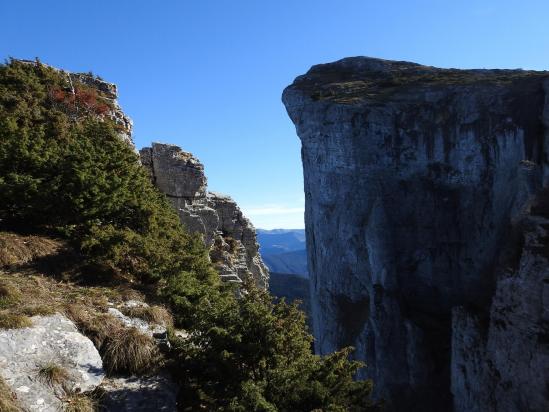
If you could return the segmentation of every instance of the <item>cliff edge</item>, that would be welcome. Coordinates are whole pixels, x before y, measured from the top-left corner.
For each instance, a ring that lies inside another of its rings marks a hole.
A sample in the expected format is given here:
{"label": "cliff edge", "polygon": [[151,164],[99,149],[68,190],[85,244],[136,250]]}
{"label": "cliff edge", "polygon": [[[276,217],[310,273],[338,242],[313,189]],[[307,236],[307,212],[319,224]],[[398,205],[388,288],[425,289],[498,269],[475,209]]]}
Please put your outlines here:
{"label": "cliff edge", "polygon": [[543,197],[549,182],[549,73],[518,70],[471,70],[439,69],[411,63],[358,57],[316,66],[283,91],[283,101],[301,139],[306,203],[305,217],[316,351],[324,355],[348,344],[357,347],[356,357],[367,362],[367,374],[375,381],[377,396],[387,399],[389,411],[541,411],[549,409],[549,311],[549,279],[547,275],[547,225]]}

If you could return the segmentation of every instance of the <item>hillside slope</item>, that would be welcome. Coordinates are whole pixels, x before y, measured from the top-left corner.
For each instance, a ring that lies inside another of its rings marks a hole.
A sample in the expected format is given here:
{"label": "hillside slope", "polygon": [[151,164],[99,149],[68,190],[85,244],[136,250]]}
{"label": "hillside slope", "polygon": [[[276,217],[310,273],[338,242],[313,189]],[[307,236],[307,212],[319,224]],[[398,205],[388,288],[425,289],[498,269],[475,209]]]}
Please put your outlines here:
{"label": "hillside slope", "polygon": [[[303,312],[295,306],[275,301],[252,276],[243,276],[242,283],[222,282],[203,234],[188,232],[168,197],[152,184],[149,170],[143,166],[128,138],[128,123],[114,98],[116,87],[90,74],[71,74],[40,63],[12,60],[0,66],[0,388],[0,406],[5,409],[97,411],[99,401],[107,411],[134,410],[151,412],[156,410],[305,411],[324,409],[370,411],[378,409],[370,399],[371,382],[352,380],[361,364],[348,359],[350,348],[322,358],[311,353],[312,336],[308,333]],[[255,237],[235,237],[234,243],[224,236],[220,252],[239,251],[238,241],[256,248]],[[219,217],[225,225],[242,220],[242,215],[227,203],[216,210],[228,213]],[[97,384],[106,395],[100,398]]]}

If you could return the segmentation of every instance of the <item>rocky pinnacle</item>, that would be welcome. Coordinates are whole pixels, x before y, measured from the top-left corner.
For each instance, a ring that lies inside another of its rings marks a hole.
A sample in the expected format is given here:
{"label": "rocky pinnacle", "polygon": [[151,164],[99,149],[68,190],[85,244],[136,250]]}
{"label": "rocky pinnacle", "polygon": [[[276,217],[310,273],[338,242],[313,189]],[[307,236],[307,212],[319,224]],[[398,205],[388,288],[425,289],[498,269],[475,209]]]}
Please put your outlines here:
{"label": "rocky pinnacle", "polygon": [[153,183],[167,196],[178,212],[181,221],[190,232],[202,234],[207,245],[210,249],[210,258],[219,271],[222,279],[226,281],[242,282],[246,277],[252,278],[260,288],[268,288],[268,271],[261,258],[257,242],[255,229],[251,223],[243,214],[235,202],[227,196],[207,191],[207,182],[204,172],[204,168],[200,161],[191,154],[183,151],[176,145],[153,143],[151,147],[141,149],[140,154],[142,163],[150,172]]}

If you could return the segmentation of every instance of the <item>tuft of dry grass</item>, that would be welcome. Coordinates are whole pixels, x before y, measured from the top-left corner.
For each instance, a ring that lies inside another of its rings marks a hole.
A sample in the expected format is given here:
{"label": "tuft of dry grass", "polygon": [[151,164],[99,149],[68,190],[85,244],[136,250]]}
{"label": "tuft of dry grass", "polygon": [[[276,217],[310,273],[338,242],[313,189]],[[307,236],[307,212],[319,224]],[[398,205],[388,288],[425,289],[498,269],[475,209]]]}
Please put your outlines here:
{"label": "tuft of dry grass", "polygon": [[111,336],[116,335],[118,331],[124,327],[121,321],[111,315],[104,313],[99,313],[92,311],[81,305],[77,304],[67,305],[65,309],[65,313],[76,325],[79,330],[85,335],[92,340],[94,344],[100,351],[104,345],[105,341]]}
{"label": "tuft of dry grass", "polygon": [[8,306],[19,302],[22,296],[20,291],[11,284],[4,281],[5,282],[0,282],[0,308]]}
{"label": "tuft of dry grass", "polygon": [[65,397],[63,398],[64,406],[63,410],[66,412],[93,412],[97,409],[96,401],[91,397],[86,394],[74,392],[67,392]]}
{"label": "tuft of dry grass", "polygon": [[104,366],[108,373],[125,372],[136,374],[144,372],[149,369],[153,368],[159,359],[159,353],[153,338],[144,334],[135,328],[122,328],[117,331],[106,340],[103,349],[103,356]]}
{"label": "tuft of dry grass", "polygon": [[47,316],[55,314],[57,311],[56,307],[52,306],[48,306],[39,304],[37,305],[32,305],[24,306],[21,310],[21,311],[24,315],[32,317],[33,316]]}
{"label": "tuft of dry grass", "polygon": [[105,370],[110,374],[119,372],[140,373],[157,366],[161,357],[154,339],[135,328],[126,328],[120,320],[108,314],[102,313],[91,313],[81,306],[77,305],[71,305],[66,308],[65,312],[70,319],[74,321],[80,331],[89,338],[100,352]]}
{"label": "tuft of dry grass", "polygon": [[55,385],[62,385],[68,380],[70,376],[66,369],[52,362],[41,365],[38,371],[38,376],[41,381],[53,387]]}
{"label": "tuft of dry grass", "polygon": [[0,312],[0,329],[16,329],[30,327],[32,326],[32,322],[30,318],[24,315],[11,313],[4,311]]}
{"label": "tuft of dry grass", "polygon": [[126,316],[138,318],[145,320],[147,322],[169,327],[173,325],[173,318],[169,311],[165,307],[159,306],[136,306],[130,307],[121,308],[121,310]]}
{"label": "tuft of dry grass", "polygon": [[9,232],[0,232],[0,266],[7,266],[27,263],[37,258],[54,254],[60,250],[63,246],[62,241],[40,236],[25,236]]}
{"label": "tuft of dry grass", "polygon": [[89,316],[88,312],[84,306],[76,303],[71,303],[73,304],[68,304],[64,307],[63,311],[66,316],[70,319],[78,326],[86,321]]}
{"label": "tuft of dry grass", "polygon": [[0,376],[0,411],[5,412],[24,412],[18,405],[16,401],[16,396],[9,386],[5,382]]}
{"label": "tuft of dry grass", "polygon": [[131,288],[126,285],[124,285],[116,287],[116,292],[120,299],[124,301],[134,300],[138,301],[142,301],[145,299],[144,294],[136,290]]}

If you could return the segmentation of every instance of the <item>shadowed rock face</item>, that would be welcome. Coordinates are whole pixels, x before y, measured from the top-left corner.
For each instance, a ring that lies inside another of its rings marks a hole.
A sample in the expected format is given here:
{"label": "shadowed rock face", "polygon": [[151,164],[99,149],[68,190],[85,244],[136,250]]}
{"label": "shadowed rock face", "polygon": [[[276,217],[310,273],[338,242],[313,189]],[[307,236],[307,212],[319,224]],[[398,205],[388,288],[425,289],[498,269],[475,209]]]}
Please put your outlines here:
{"label": "shadowed rock face", "polygon": [[[522,244],[508,244],[513,223],[522,220],[530,202],[548,181],[547,144],[549,73],[505,70],[445,70],[408,63],[366,58],[352,58],[313,67],[306,75],[298,77],[284,92],[283,101],[301,139],[306,201],[305,217],[316,350],[324,355],[348,344],[357,347],[356,356],[369,364],[365,374],[374,379],[378,396],[386,398],[389,410],[470,411],[542,411],[549,407],[549,395],[545,387],[549,374],[548,346],[537,342],[546,325],[539,294],[549,286],[539,273],[520,288],[522,308],[512,305],[501,261],[503,250],[514,257]],[[511,367],[505,355],[496,355],[497,347],[522,334],[525,326],[520,319],[530,316],[536,319],[531,327],[530,345],[524,345],[539,365],[529,387],[521,382],[531,366],[523,357]],[[496,313],[505,318],[511,312],[496,309],[511,305],[516,312],[504,337],[496,332]],[[487,370],[493,368],[470,385],[460,370]],[[473,346],[479,355],[456,361],[462,344]],[[495,403],[505,374],[508,388],[517,385],[500,404]],[[538,295],[537,304],[525,298],[530,292]],[[493,396],[479,396],[480,390]]]}
{"label": "shadowed rock face", "polygon": [[181,221],[190,231],[202,234],[206,243],[210,248],[210,256],[220,273],[224,281],[240,282],[250,275],[261,288],[268,288],[268,271],[261,258],[254,228],[250,221],[244,216],[236,203],[228,196],[207,191],[207,183],[203,166],[197,158],[174,145],[153,143],[152,147],[140,149],[141,163],[150,171],[152,181],[170,200],[178,212]]}

